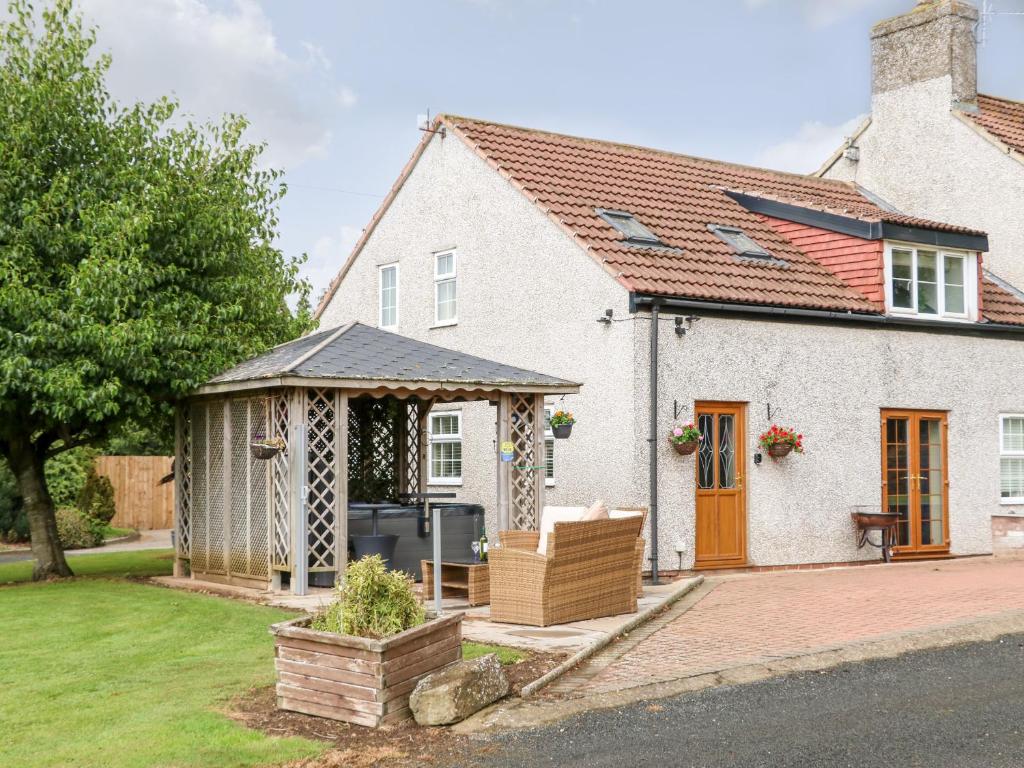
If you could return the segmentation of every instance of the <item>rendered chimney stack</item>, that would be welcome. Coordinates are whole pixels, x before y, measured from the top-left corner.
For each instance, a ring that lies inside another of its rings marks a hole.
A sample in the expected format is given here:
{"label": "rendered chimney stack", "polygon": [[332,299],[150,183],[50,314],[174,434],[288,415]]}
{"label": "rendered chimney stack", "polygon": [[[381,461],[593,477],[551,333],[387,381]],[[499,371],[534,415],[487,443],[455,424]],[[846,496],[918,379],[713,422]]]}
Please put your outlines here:
{"label": "rendered chimney stack", "polygon": [[976,7],[960,0],[927,0],[917,3],[913,10],[903,15],[880,22],[872,29],[873,96],[924,81],[946,77],[950,78],[950,99],[952,104],[975,104],[977,97],[977,51],[975,28],[980,15]]}

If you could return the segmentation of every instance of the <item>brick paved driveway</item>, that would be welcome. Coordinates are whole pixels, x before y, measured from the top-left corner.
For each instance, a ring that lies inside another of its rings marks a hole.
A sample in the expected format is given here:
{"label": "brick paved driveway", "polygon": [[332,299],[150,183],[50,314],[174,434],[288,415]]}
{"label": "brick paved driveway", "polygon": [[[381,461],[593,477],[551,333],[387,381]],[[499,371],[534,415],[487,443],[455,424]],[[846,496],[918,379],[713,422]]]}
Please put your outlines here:
{"label": "brick paved driveway", "polygon": [[1024,612],[1024,558],[974,558],[962,560],[717,577],[710,575],[693,605],[678,616],[672,612],[610,648],[550,687],[548,695],[585,696],[671,680],[798,655],[914,632],[932,630],[970,620]]}

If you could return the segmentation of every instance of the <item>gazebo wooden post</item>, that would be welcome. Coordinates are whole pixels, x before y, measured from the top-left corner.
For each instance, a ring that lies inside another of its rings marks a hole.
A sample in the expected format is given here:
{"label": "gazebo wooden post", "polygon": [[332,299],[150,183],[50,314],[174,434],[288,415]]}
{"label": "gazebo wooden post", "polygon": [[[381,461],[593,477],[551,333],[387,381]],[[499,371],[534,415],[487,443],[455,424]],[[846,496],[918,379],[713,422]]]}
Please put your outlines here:
{"label": "gazebo wooden post", "polygon": [[338,391],[336,400],[335,459],[336,488],[335,535],[336,553],[335,557],[336,571],[336,583],[343,583],[347,564],[348,540],[348,411],[349,393],[345,391]]}
{"label": "gazebo wooden post", "polygon": [[306,595],[308,590],[309,559],[308,546],[308,471],[307,432],[305,398],[304,390],[296,387],[291,392],[289,412],[289,477],[291,482],[290,497],[292,560],[290,587],[292,593],[296,595]]}
{"label": "gazebo wooden post", "polygon": [[497,442],[496,461],[498,520],[498,531],[511,530],[510,517],[510,499],[512,478],[511,473],[511,462],[503,461],[501,456],[502,444],[511,441],[511,409],[510,396],[506,393],[500,393],[497,402]]}

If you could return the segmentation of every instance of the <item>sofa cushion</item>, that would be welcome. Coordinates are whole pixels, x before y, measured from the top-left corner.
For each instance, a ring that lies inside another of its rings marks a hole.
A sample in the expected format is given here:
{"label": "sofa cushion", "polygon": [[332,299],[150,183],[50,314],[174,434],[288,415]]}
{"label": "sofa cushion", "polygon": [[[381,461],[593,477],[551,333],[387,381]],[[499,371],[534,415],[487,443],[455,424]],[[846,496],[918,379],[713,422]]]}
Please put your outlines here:
{"label": "sofa cushion", "polygon": [[607,506],[603,500],[597,500],[586,512],[581,519],[583,521],[589,521],[609,519],[609,511]]}
{"label": "sofa cushion", "polygon": [[537,552],[542,555],[546,555],[547,539],[549,534],[553,532],[555,524],[559,522],[579,522],[588,509],[581,507],[567,507],[545,506],[542,511],[540,526],[540,535]]}

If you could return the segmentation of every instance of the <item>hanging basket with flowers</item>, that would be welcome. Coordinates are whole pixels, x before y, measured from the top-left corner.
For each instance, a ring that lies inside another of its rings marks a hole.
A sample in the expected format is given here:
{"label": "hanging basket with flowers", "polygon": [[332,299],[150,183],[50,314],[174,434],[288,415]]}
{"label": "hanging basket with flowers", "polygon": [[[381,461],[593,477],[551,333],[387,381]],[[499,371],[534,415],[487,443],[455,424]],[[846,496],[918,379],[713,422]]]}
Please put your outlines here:
{"label": "hanging basket with flowers", "polygon": [[759,446],[763,449],[774,459],[782,458],[792,452],[803,453],[802,434],[796,433],[794,429],[781,427],[773,424],[769,429],[759,436]]}
{"label": "hanging basket with flowers", "polygon": [[269,460],[286,449],[286,442],[282,437],[278,436],[269,439],[265,438],[261,435],[256,435],[250,445],[250,449],[252,457],[260,460]]}
{"label": "hanging basket with flowers", "polygon": [[575,420],[573,413],[557,410],[551,417],[549,421],[554,438],[559,439],[565,439],[570,437]]}
{"label": "hanging basket with flowers", "polygon": [[701,435],[693,422],[674,427],[669,436],[669,440],[676,452],[682,455],[691,455],[697,450]]}

